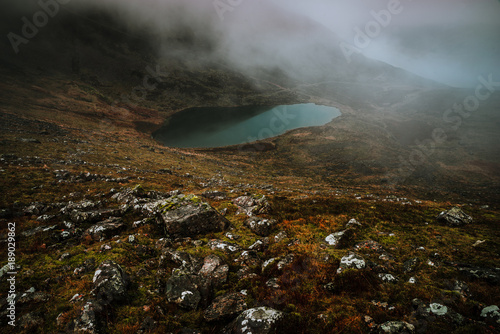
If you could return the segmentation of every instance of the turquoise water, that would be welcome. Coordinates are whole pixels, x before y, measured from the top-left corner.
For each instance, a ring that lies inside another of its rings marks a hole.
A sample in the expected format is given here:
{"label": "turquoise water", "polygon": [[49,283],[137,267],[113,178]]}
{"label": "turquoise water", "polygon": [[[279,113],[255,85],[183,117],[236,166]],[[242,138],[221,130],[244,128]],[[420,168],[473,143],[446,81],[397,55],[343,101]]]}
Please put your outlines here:
{"label": "turquoise water", "polygon": [[162,128],[154,133],[152,137],[166,146],[184,148],[210,148],[241,144],[278,136],[289,130],[304,127],[324,125],[342,114],[337,108],[311,104],[305,104],[270,106],[266,107],[258,106],[226,108],[227,107],[193,108],[179,112],[168,119]]}

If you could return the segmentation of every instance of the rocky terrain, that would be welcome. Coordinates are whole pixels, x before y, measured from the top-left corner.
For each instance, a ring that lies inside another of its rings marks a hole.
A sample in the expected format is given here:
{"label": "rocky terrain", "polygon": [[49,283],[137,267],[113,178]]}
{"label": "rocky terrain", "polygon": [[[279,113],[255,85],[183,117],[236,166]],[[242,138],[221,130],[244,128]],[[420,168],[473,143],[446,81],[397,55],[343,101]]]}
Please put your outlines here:
{"label": "rocky terrain", "polygon": [[[43,47],[45,40],[31,40],[27,51],[16,57],[3,56],[0,68],[0,247],[4,255],[0,264],[0,328],[4,333],[500,333],[500,213],[498,144],[498,93],[483,103],[480,110],[453,129],[442,123],[443,111],[472,92],[444,87],[408,76],[385,65],[363,62],[368,74],[347,82],[349,74],[334,81],[300,82],[277,70],[262,68],[251,76],[217,63],[190,66],[176,58],[156,58],[151,46],[136,36],[126,36],[108,28],[107,18],[91,14],[83,20],[58,16],[56,24],[46,27],[45,35],[54,37],[54,47],[74,46],[78,52],[57,52]],[[160,146],[150,135],[172,114],[188,107],[286,104],[312,102],[339,107],[343,115],[325,126],[292,130],[279,137],[235,147],[211,149],[179,149]],[[429,143],[434,129],[444,127],[448,139],[434,144],[424,160],[409,166],[401,162]],[[153,70],[157,86],[143,98],[134,100],[132,93]],[[15,327],[9,325],[10,305],[15,305]],[[390,78],[374,80],[385,72]]]}

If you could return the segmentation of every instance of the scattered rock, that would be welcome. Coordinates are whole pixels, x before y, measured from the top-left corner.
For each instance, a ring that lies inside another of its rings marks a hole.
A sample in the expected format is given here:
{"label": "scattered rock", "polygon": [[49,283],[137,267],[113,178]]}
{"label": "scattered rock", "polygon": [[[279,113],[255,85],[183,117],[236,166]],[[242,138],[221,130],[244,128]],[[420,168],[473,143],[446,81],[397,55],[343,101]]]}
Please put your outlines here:
{"label": "scattered rock", "polygon": [[461,226],[467,224],[469,224],[473,222],[473,218],[468,215],[459,208],[457,207],[453,207],[452,209],[445,211],[441,212],[437,217],[436,219],[441,222],[443,222],[449,225],[450,226]]}
{"label": "scattered rock", "polygon": [[455,280],[453,286],[452,290],[458,293],[463,297],[467,297],[469,293],[469,289],[468,285],[464,282],[463,281]]}
{"label": "scattered rock", "polygon": [[37,234],[53,230],[57,227],[57,225],[53,225],[53,226],[44,227],[40,227],[40,226],[33,229],[28,230],[21,233],[21,235],[25,237],[29,237]]}
{"label": "scattered rock", "polygon": [[235,253],[241,250],[240,246],[236,244],[227,242],[221,240],[217,240],[213,239],[215,240],[210,240],[208,243],[208,247],[213,250],[217,250],[222,251],[229,254],[234,253]]}
{"label": "scattered rock", "polygon": [[445,319],[445,321],[449,321],[450,324],[457,326],[462,324],[464,320],[463,316],[462,316],[450,308],[440,303],[435,302],[433,303],[427,304],[418,299],[414,299],[412,302],[416,310],[412,314],[412,318],[416,319],[424,331],[428,323],[435,321],[437,317]]}
{"label": "scattered rock", "polygon": [[403,321],[388,321],[378,326],[378,332],[380,333],[397,334],[408,334],[413,333],[415,332],[415,328],[413,325]]}
{"label": "scattered rock", "polygon": [[208,321],[215,321],[222,320],[240,313],[245,310],[247,306],[245,301],[246,297],[243,293],[238,292],[236,293],[231,293],[217,297],[207,309],[204,314],[204,319]]}
{"label": "scattered rock", "polygon": [[266,282],[266,286],[270,288],[276,289],[280,288],[280,285],[278,283],[278,279],[276,278],[272,278],[270,279]]}
{"label": "scattered rock", "polygon": [[285,267],[289,265],[294,261],[295,255],[293,254],[288,254],[282,259],[278,262],[277,267],[280,271],[281,270]]}
{"label": "scattered rock", "polygon": [[381,273],[377,275],[383,282],[392,283],[397,283],[399,279],[391,274],[385,273]]}
{"label": "scattered rock", "polygon": [[129,284],[129,279],[127,275],[119,265],[113,261],[109,260],[104,260],[96,271],[93,278],[94,290],[91,292],[102,305],[107,305],[113,302],[125,301],[126,290]]}
{"label": "scattered rock", "polygon": [[173,273],[178,275],[185,274],[196,274],[202,269],[203,263],[202,259],[186,252],[181,252],[169,248],[165,249],[160,257],[160,266],[164,266],[164,261],[170,261],[175,263],[181,266],[173,270]]}
{"label": "scattered rock", "polygon": [[207,203],[202,202],[196,197],[191,197],[175,197],[163,202],[157,222],[164,228],[166,234],[176,238],[183,237],[193,237],[213,232],[221,232],[228,228],[230,222]]}
{"label": "scattered rock", "polygon": [[227,334],[264,334],[273,333],[280,321],[284,320],[284,313],[267,307],[257,307],[245,311],[223,330],[222,333]]}
{"label": "scattered rock", "polygon": [[219,287],[227,281],[229,270],[229,266],[223,262],[223,260],[216,255],[212,254],[205,257],[203,265],[201,269],[199,270],[198,275],[204,279],[206,285],[208,285],[211,287]]}
{"label": "scattered rock", "polygon": [[90,259],[86,259],[81,267],[76,267],[73,273],[75,274],[73,275],[81,275],[94,270],[96,266],[95,259],[93,258],[88,258]]}
{"label": "scattered rock", "polygon": [[495,305],[491,305],[482,309],[480,316],[489,320],[496,323],[498,325],[500,325],[500,311],[499,307]]}
{"label": "scattered rock", "polygon": [[64,253],[60,256],[59,261],[65,261],[63,260],[67,259],[71,257],[71,254],[67,252]]}
{"label": "scattered rock", "polygon": [[125,229],[125,224],[121,218],[117,217],[112,217],[95,225],[89,228],[84,232],[83,237],[89,236],[95,241],[100,241],[111,238],[113,236],[118,234]]}
{"label": "scattered rock", "polygon": [[250,196],[242,196],[233,200],[233,203],[239,207],[236,213],[237,214],[245,213],[248,216],[252,216],[255,214],[263,214],[269,212],[270,206],[265,196],[259,197],[261,198],[255,199]]}
{"label": "scattered rock", "polygon": [[436,315],[441,316],[446,315],[448,312],[448,308],[445,306],[441,304],[437,303],[430,303],[428,311]]}
{"label": "scattered rock", "polygon": [[458,271],[470,279],[477,279],[484,280],[492,284],[496,285],[500,284],[500,268],[484,268],[471,266],[467,266],[463,265],[463,266],[458,267]]}
{"label": "scattered rock", "polygon": [[267,238],[265,238],[258,240],[248,248],[251,250],[260,251],[264,251],[269,245],[269,238],[265,237]]}
{"label": "scattered rock", "polygon": [[478,240],[471,246],[476,247],[486,242],[486,240]]}
{"label": "scattered rock", "polygon": [[227,198],[227,193],[219,191],[207,191],[203,193],[202,196],[209,199],[218,200],[223,200]]}
{"label": "scattered rock", "polygon": [[49,215],[45,214],[40,216],[39,216],[35,219],[39,222],[45,223],[55,218],[57,216],[53,215]]}
{"label": "scattered rock", "polygon": [[99,316],[103,311],[103,308],[101,304],[93,300],[88,300],[81,309],[79,315],[74,321],[73,326],[74,328],[73,333],[82,333],[95,334],[99,333],[98,328],[100,327]]}
{"label": "scattered rock", "polygon": [[25,304],[32,304],[44,302],[48,302],[51,298],[51,295],[41,292],[35,292],[34,288],[32,288],[21,295],[16,302],[16,303],[20,305]]}
{"label": "scattered rock", "polygon": [[353,218],[354,219],[350,219],[348,223],[346,224],[346,228],[357,227],[359,227],[363,225],[357,221],[357,220]]}
{"label": "scattered rock", "polygon": [[240,264],[242,266],[252,267],[261,265],[261,261],[257,254],[257,252],[252,250],[248,250],[250,251],[245,251],[241,253],[241,255],[234,261]]}
{"label": "scattered rock", "polygon": [[273,258],[266,260],[262,265],[262,272],[264,272],[264,271],[268,266],[272,264],[278,260],[277,258]]}
{"label": "scattered rock", "polygon": [[286,232],[285,231],[281,231],[276,235],[274,237],[274,241],[277,243],[281,242],[287,238],[288,238],[288,236]]}
{"label": "scattered rock", "polygon": [[371,302],[373,305],[378,307],[382,309],[390,311],[395,310],[395,307],[391,305],[390,305],[386,302],[382,302],[374,300],[371,301]]}
{"label": "scattered rock", "polygon": [[348,269],[362,269],[366,267],[366,263],[363,257],[355,253],[350,252],[349,255],[342,257],[339,268],[338,267],[337,273],[341,273],[343,270]]}
{"label": "scattered rock", "polygon": [[326,241],[328,245],[339,248],[345,246],[345,240],[351,238],[349,237],[353,234],[353,230],[349,229],[333,233],[326,237],[325,240]]}
{"label": "scattered rock", "polygon": [[276,220],[272,219],[268,219],[256,217],[250,217],[245,223],[245,225],[251,229],[254,233],[260,236],[265,237],[269,236],[272,230],[276,225],[277,224]]}
{"label": "scattered rock", "polygon": [[418,266],[420,263],[420,259],[417,257],[415,257],[404,262],[403,267],[404,272],[407,273],[415,271]]}
{"label": "scattered rock", "polygon": [[234,234],[230,232],[227,232],[225,235],[228,239],[233,240],[238,240],[242,237],[241,236]]}
{"label": "scattered rock", "polygon": [[181,307],[189,310],[193,310],[197,308],[199,303],[201,300],[201,295],[198,289],[200,285],[200,279],[195,275],[182,275],[180,276],[174,275],[169,278],[166,284],[166,296],[169,302],[173,302],[177,304]]}
{"label": "scattered rock", "polygon": [[369,316],[365,315],[363,318],[363,319],[365,323],[371,331],[375,329],[377,325],[373,318],[372,318]]}
{"label": "scattered rock", "polygon": [[38,216],[44,213],[49,209],[45,204],[37,202],[33,202],[35,203],[32,203],[23,210],[24,214],[27,215],[31,216],[35,215]]}

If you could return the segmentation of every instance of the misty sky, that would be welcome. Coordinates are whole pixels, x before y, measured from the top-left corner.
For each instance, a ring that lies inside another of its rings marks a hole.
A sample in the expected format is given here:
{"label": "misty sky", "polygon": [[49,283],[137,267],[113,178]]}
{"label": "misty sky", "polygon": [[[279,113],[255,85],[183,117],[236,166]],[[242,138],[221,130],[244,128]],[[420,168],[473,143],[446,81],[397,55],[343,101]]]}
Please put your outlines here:
{"label": "misty sky", "polygon": [[[105,9],[132,27],[149,28],[159,36],[177,26],[190,27],[198,37],[216,41],[217,51],[237,63],[255,65],[278,63],[289,68],[304,68],[300,53],[300,49],[311,48],[312,37],[300,31],[301,27],[307,29],[308,25],[302,23],[292,26],[287,18],[297,22],[301,17],[316,23],[332,35],[322,34],[318,42],[340,51],[339,40],[355,46],[356,29],[366,32],[366,25],[375,22],[374,13],[387,12],[390,5],[399,2],[398,14],[391,15],[390,19],[369,41],[369,45],[356,49],[367,57],[380,60],[422,76],[454,86],[475,86],[478,76],[491,74],[500,81],[500,1],[496,0],[242,0],[215,0],[234,4],[229,11],[224,12],[223,19],[214,7],[214,0],[88,0],[84,1],[72,0],[65,9],[74,11],[89,6],[96,6]],[[32,7],[24,9],[27,16],[39,9],[37,0],[4,0],[0,7],[20,7],[30,3]],[[22,17],[17,12],[13,17]],[[168,52],[168,44],[164,49]]]}
{"label": "misty sky", "polygon": [[[492,73],[500,79],[500,0],[400,0],[401,13],[392,16],[389,25],[382,28],[379,35],[372,39],[369,46],[361,49],[362,53],[368,57],[380,60],[428,78],[454,86],[475,86],[478,76]],[[352,44],[356,34],[354,28],[358,27],[364,32],[367,23],[374,20],[372,11],[378,12],[388,9],[389,0],[311,0],[307,1],[273,0],[274,2],[308,16],[332,30],[342,39]]]}

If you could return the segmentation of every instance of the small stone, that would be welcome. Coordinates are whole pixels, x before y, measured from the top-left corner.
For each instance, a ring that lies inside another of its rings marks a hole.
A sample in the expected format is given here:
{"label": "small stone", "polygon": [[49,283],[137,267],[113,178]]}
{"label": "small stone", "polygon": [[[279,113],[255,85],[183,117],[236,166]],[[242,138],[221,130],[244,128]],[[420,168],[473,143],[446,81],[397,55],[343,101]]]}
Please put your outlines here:
{"label": "small stone", "polygon": [[274,239],[276,243],[278,243],[284,240],[288,237],[286,232],[285,231],[281,231],[276,235],[275,235]]}
{"label": "small stone", "polygon": [[415,257],[404,262],[403,267],[405,273],[408,273],[414,271],[417,267],[420,262],[419,258],[417,257]]}
{"label": "small stone", "polygon": [[495,305],[490,305],[492,306],[485,307],[481,312],[481,317],[493,320],[495,322],[500,325],[500,309],[499,307]]}
{"label": "small stone", "polygon": [[280,270],[289,265],[293,262],[295,256],[293,255],[295,254],[289,254],[286,256],[278,262],[277,267]]}
{"label": "small stone", "polygon": [[478,240],[471,246],[476,247],[486,242],[486,240]]}
{"label": "small stone", "polygon": [[254,233],[260,236],[265,237],[269,236],[272,230],[276,225],[277,224],[276,220],[272,219],[268,219],[256,217],[250,217],[245,223],[246,226],[250,228]]}
{"label": "small stone", "polygon": [[436,315],[441,316],[446,315],[448,312],[448,308],[445,306],[438,303],[431,303],[429,306],[429,308],[430,312]]}
{"label": "small stone", "polygon": [[349,255],[342,257],[341,261],[340,262],[340,266],[337,271],[338,274],[342,272],[343,270],[348,269],[362,269],[366,267],[366,263],[364,259],[364,258],[357,254],[353,253],[349,253]]}
{"label": "small stone", "polygon": [[357,221],[357,220],[353,218],[354,219],[350,219],[348,223],[346,225],[347,228],[351,227],[362,226],[362,224]]}
{"label": "small stone", "polygon": [[414,333],[415,332],[415,328],[413,325],[403,321],[389,321],[379,325],[379,333],[398,334],[410,333]]}
{"label": "small stone", "polygon": [[398,279],[396,277],[391,274],[385,273],[382,273],[378,274],[378,276],[383,282],[394,283],[398,282]]}
{"label": "small stone", "polygon": [[342,236],[344,235],[345,231],[341,231],[339,232],[333,233],[326,237],[325,240],[329,246],[337,246]]}
{"label": "small stone", "polygon": [[276,289],[280,288],[280,285],[276,282],[278,282],[278,279],[276,278],[272,278],[270,279],[266,282],[266,286],[270,287],[271,288]]}
{"label": "small stone", "polygon": [[284,320],[284,313],[267,307],[259,307],[250,309],[243,312],[230,324],[225,328],[224,333],[236,333],[269,334],[276,331],[276,326],[280,321]]}

